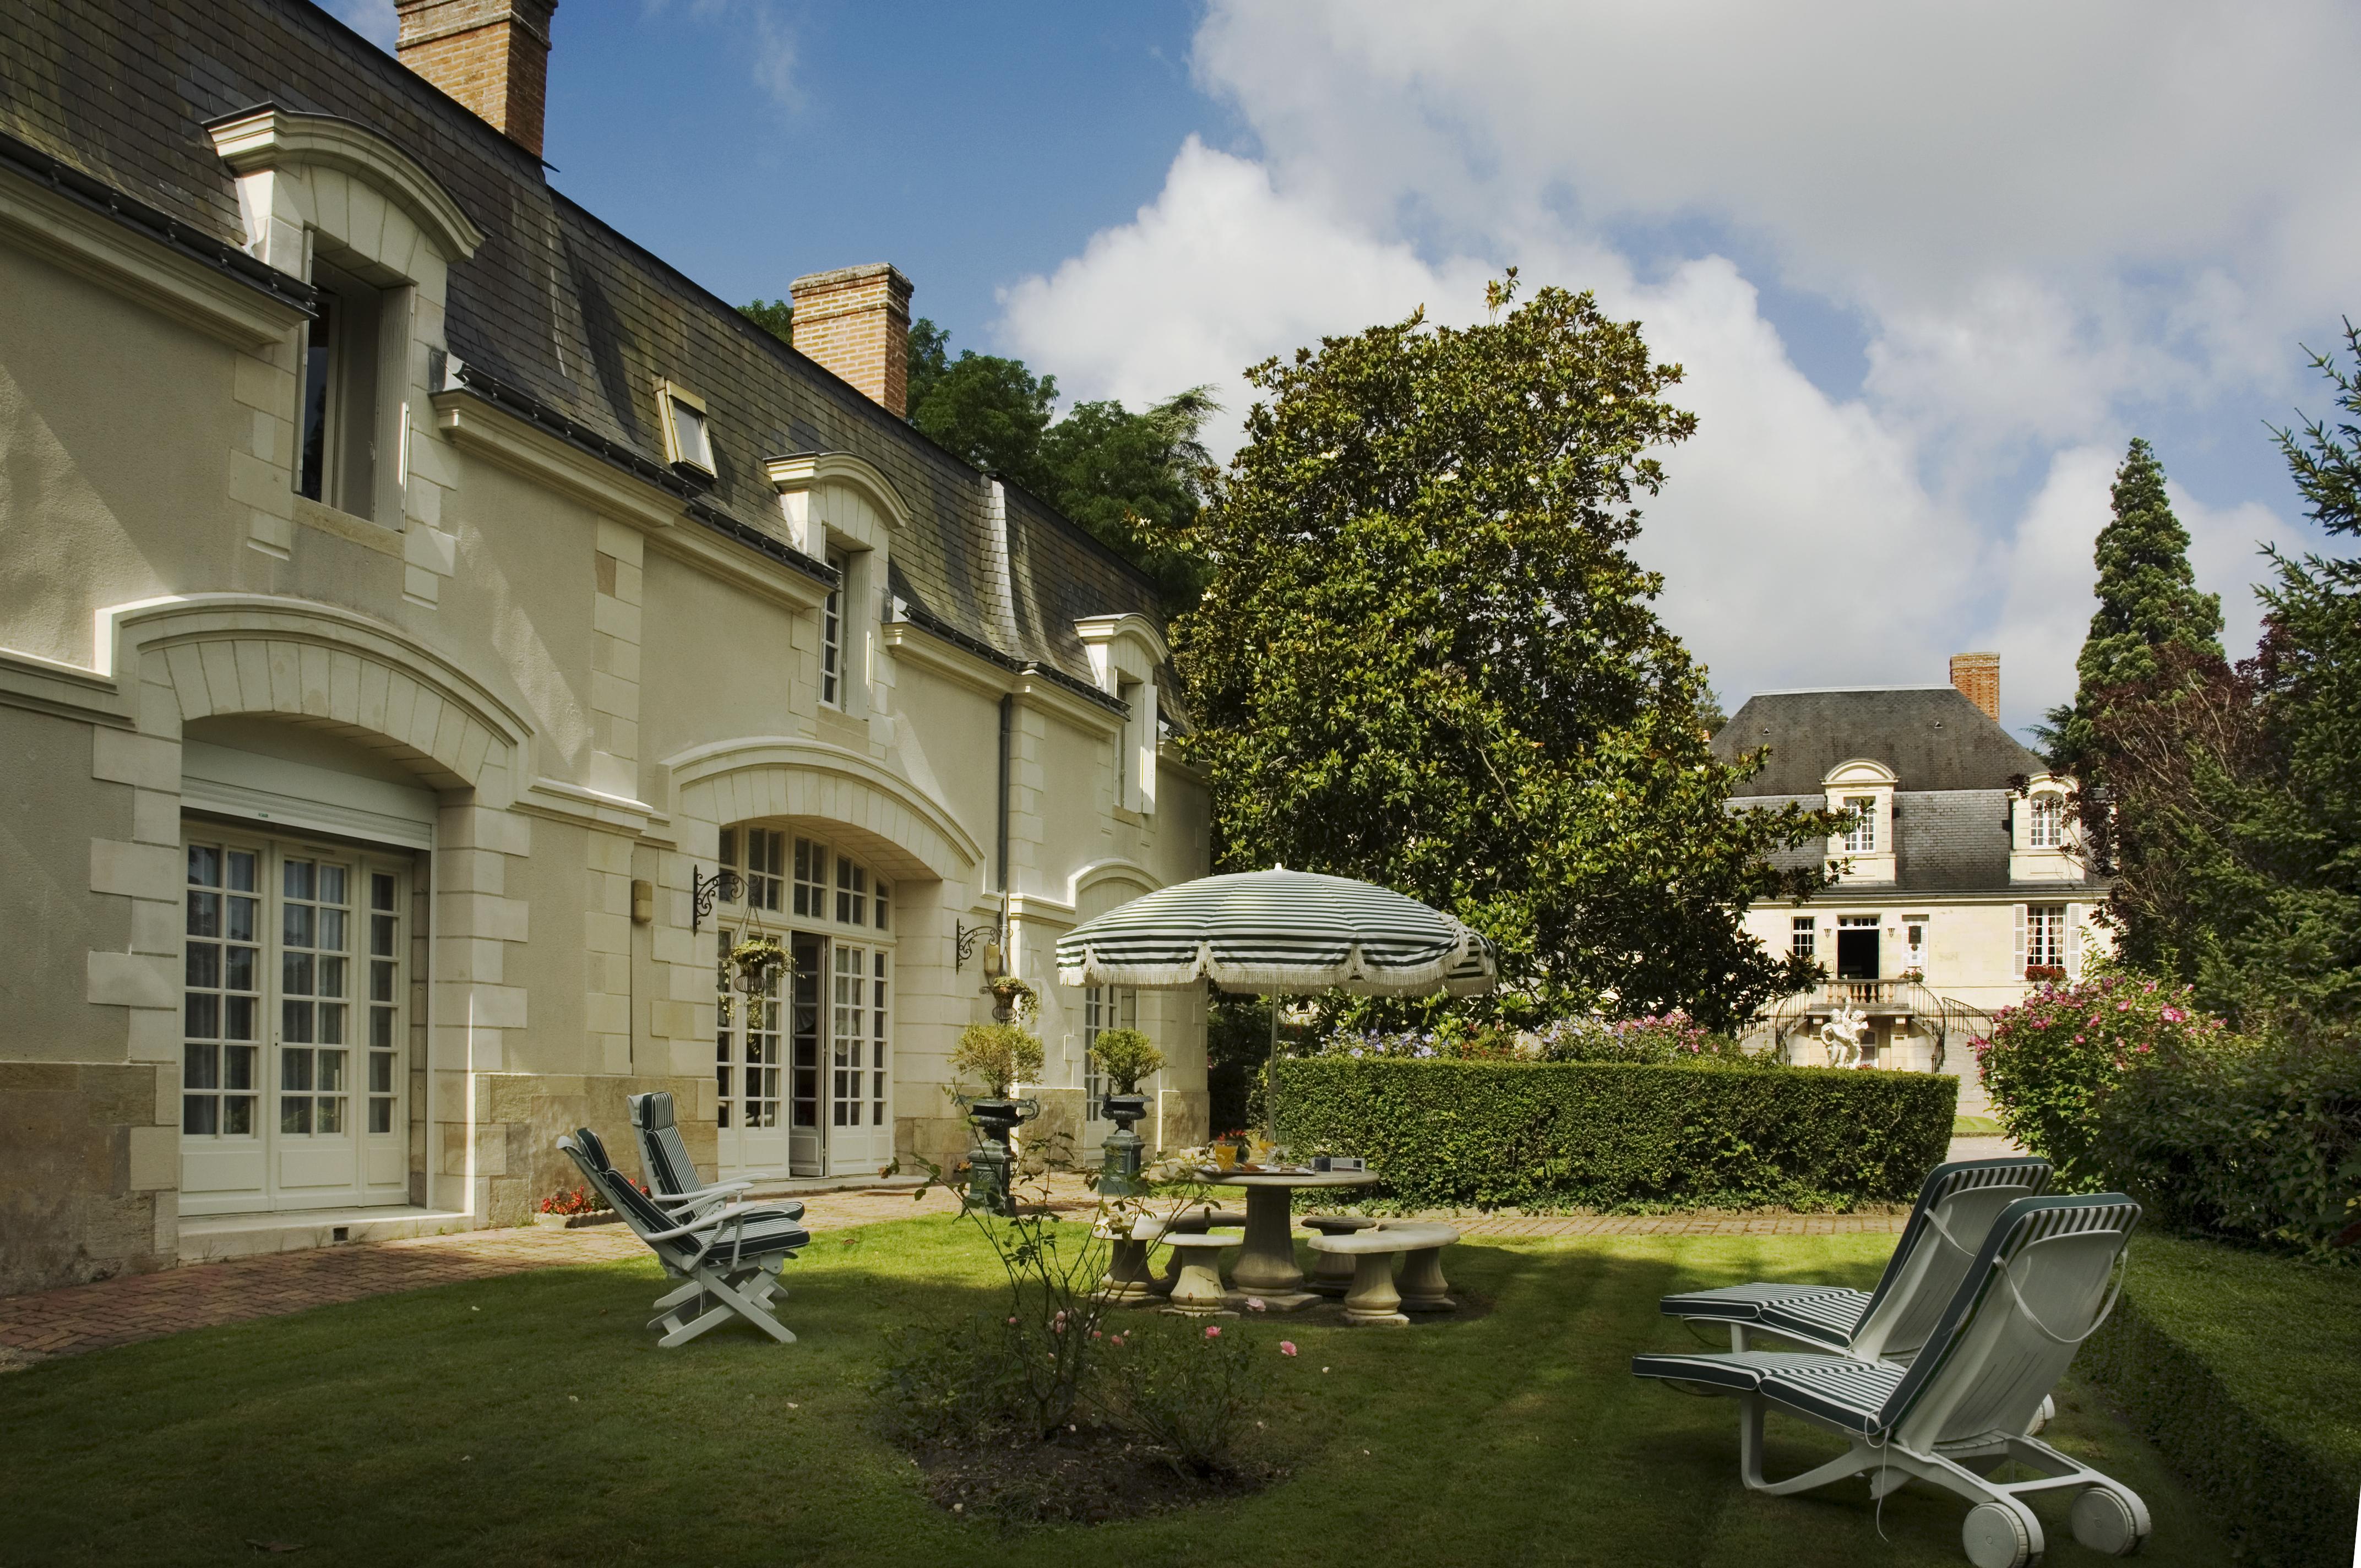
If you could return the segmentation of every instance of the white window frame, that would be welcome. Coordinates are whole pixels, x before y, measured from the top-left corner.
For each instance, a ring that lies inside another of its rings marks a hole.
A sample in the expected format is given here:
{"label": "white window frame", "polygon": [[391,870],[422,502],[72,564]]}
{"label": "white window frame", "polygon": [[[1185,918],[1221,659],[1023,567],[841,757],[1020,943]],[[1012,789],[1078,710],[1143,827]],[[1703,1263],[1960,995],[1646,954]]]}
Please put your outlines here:
{"label": "white window frame", "polygon": [[[698,394],[668,379],[659,379],[656,385],[660,419],[667,461],[672,466],[691,468],[710,477],[717,475],[711,442],[709,411],[706,400]],[[693,422],[681,419],[684,412],[693,416]]]}
{"label": "white window frame", "polygon": [[2067,905],[2060,904],[2026,905],[2025,969],[2053,968],[2064,971],[2067,962]]}
{"label": "white window frame", "polygon": [[1791,956],[1818,961],[1817,947],[1817,922],[1816,916],[1791,916],[1789,948]]}
{"label": "white window frame", "polygon": [[852,582],[850,553],[830,545],[825,552],[825,562],[838,572],[838,583],[828,590],[820,613],[819,667],[819,701],[823,706],[840,710],[846,707],[844,696],[847,674],[844,611]]}
{"label": "white window frame", "polygon": [[1843,849],[1846,853],[1872,854],[1877,852],[1877,797],[1873,795],[1849,795],[1842,797],[1843,808],[1854,814],[1856,819],[1846,828],[1843,839]]}
{"label": "white window frame", "polygon": [[2055,792],[2045,791],[2034,795],[2028,802],[2027,819],[2027,848],[2037,850],[2057,850],[2065,848],[2065,803],[2063,795]]}

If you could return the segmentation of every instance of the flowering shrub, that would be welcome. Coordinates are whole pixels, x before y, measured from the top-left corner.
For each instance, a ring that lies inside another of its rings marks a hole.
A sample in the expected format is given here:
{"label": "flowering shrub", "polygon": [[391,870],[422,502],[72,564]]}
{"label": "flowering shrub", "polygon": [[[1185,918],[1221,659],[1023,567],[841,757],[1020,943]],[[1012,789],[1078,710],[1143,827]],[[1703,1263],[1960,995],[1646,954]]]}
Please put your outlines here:
{"label": "flowering shrub", "polygon": [[602,1197],[585,1187],[578,1187],[569,1192],[563,1192],[542,1200],[539,1212],[547,1214],[570,1217],[610,1211],[610,1206]]}
{"label": "flowering shrub", "polygon": [[[1210,1324],[1198,1332],[1183,1327],[1135,1329],[1125,1334],[1105,1364],[1104,1399],[1116,1422],[1146,1438],[1183,1476],[1208,1477],[1228,1473],[1261,1387],[1252,1340]],[[1290,1343],[1279,1354],[1294,1354]]]}
{"label": "flowering shrub", "polygon": [[1972,1040],[1985,1085],[2011,1137],[2056,1164],[2058,1186],[2063,1190],[2095,1190],[2109,1179],[2091,1155],[2098,1105],[2133,1067],[2159,1049],[2179,1053],[2223,1033],[2224,1024],[2193,1006],[2189,990],[2119,972],[2092,976],[2074,985],[2045,984],[2022,1003],[1997,1012],[1990,1036]]}

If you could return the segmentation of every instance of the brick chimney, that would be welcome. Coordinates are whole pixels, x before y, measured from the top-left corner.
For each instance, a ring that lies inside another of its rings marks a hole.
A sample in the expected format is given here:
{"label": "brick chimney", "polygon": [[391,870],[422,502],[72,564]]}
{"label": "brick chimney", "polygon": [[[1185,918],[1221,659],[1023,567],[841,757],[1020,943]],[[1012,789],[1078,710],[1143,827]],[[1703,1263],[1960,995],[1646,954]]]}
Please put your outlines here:
{"label": "brick chimney", "polygon": [[401,62],[537,157],[543,155],[550,23],[558,0],[395,0],[400,27],[397,54]]}
{"label": "brick chimney", "polygon": [[1991,719],[1998,722],[1998,706],[2000,654],[1991,652],[1956,653],[1949,660],[1950,683]]}
{"label": "brick chimney", "polygon": [[876,263],[811,274],[796,279],[791,285],[793,347],[847,381],[897,417],[907,417],[907,345],[912,282],[888,264]]}

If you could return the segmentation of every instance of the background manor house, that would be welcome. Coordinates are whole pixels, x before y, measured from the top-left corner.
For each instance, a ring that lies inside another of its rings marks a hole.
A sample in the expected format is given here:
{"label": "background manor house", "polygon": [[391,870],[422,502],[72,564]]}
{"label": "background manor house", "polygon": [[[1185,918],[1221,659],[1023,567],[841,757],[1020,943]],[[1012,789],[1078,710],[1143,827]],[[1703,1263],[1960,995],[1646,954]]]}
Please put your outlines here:
{"label": "background manor house", "polygon": [[[961,1027],[988,1015],[974,928],[1006,921],[1009,962],[1041,992],[1049,1113],[1086,1139],[1083,1053],[1096,1027],[1136,1021],[1166,1052],[1150,1141],[1200,1143],[1205,1135],[1202,996],[1061,992],[1047,961],[1060,930],[1142,893],[1207,871],[1207,792],[1160,744],[1180,718],[1150,583],[1074,525],[920,438],[903,419],[908,281],[878,265],[797,279],[794,351],[550,188],[539,156],[551,0],[402,0],[398,61],[297,0],[159,0],[0,14],[0,745],[10,761],[0,930],[16,954],[0,1055],[0,1294],[248,1249],[515,1221],[573,1179],[553,1139],[581,1123],[622,1144],[625,1093],[669,1089],[705,1168],[868,1178],[903,1151],[949,1160],[967,1143],[945,1060]],[[740,998],[720,958],[755,933],[793,951],[791,980]]]}
{"label": "background manor house", "polygon": [[[1951,660],[1952,685],[1779,691],[1753,696],[1714,737],[1714,752],[1725,762],[1763,746],[1770,759],[1730,804],[1736,809],[1797,804],[1854,814],[1850,831],[1778,858],[1791,869],[1828,861],[1845,866],[1836,883],[1806,903],[1764,899],[1749,909],[1744,925],[1758,940],[1818,962],[1828,981],[1768,1011],[1754,1038],[1801,1061],[1825,1060],[1817,1029],[1841,1005],[1868,1015],[1864,1058],[1868,1065],[1974,1075],[1965,1042],[1993,1011],[2023,999],[2042,978],[2077,978],[2091,945],[2108,940],[2092,917],[2108,890],[2070,850],[2072,786],[1998,724],[1998,655],[1971,652]],[[1981,1095],[1970,1087],[1962,1109],[1981,1109]]]}

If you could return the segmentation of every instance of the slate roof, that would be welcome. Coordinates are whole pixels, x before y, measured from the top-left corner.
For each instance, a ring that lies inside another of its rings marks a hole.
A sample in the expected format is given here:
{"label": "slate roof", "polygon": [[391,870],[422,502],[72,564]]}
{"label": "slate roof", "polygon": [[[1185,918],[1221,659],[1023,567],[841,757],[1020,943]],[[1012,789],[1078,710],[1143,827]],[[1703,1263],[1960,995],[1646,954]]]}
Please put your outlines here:
{"label": "slate roof", "polygon": [[[236,248],[246,243],[232,178],[201,127],[207,122],[264,104],[353,120],[384,136],[434,174],[487,236],[474,258],[451,268],[445,333],[451,354],[513,408],[532,408],[611,461],[664,470],[653,382],[668,376],[706,397],[718,477],[689,513],[782,560],[795,553],[773,540],[780,511],[760,466],[766,456],[822,451],[851,452],[885,472],[915,518],[891,551],[889,588],[920,624],[949,632],[1012,667],[1035,666],[1097,697],[1072,619],[1133,611],[1162,623],[1151,582],[1071,521],[1011,488],[1007,507],[1014,604],[998,588],[988,484],[982,475],[549,186],[536,159],[387,54],[303,0],[27,0],[0,7],[0,132],[145,205],[190,234]],[[812,267],[862,258],[813,255]],[[566,69],[562,31],[551,68]]]}
{"label": "slate roof", "polygon": [[[1757,745],[1772,748],[1765,771],[1741,785],[1732,808],[1825,806],[1824,778],[1839,763],[1861,758],[1881,762],[1894,772],[1895,883],[1842,884],[1822,897],[1842,899],[1848,889],[1865,894],[1995,893],[2072,896],[2104,892],[2103,880],[2012,883],[2009,873],[2014,775],[2041,774],[2048,765],[1949,685],[1926,688],[1865,688],[1762,694],[1749,700],[1713,739],[1713,751],[1725,762]],[[1827,858],[1817,844],[1772,856],[1781,869],[1813,869]]]}
{"label": "slate roof", "polygon": [[1954,687],[1864,688],[1764,693],[1751,698],[1712,740],[1714,753],[1726,762],[1760,745],[1772,748],[1766,768],[1739,787],[1742,795],[1812,795],[1819,798],[1825,775],[1840,762],[1861,758],[1880,762],[1896,773],[1901,791],[2006,790],[2012,775],[2039,775],[2048,766]]}

